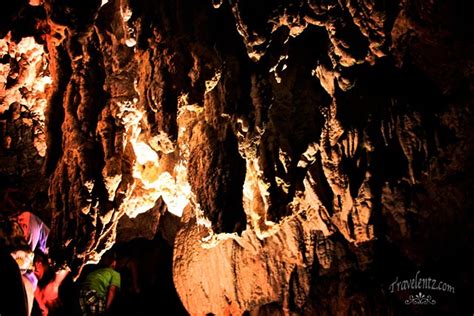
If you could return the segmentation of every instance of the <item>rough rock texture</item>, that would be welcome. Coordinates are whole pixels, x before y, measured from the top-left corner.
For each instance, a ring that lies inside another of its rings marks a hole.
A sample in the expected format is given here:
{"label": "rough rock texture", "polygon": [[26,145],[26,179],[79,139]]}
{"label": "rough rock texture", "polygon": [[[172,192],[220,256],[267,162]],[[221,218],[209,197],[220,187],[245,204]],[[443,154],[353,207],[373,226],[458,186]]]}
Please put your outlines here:
{"label": "rough rock texture", "polygon": [[[39,180],[42,176],[42,168],[46,154],[45,111],[51,79],[49,72],[49,63],[44,46],[36,41],[34,23],[37,21],[30,16],[38,14],[38,20],[42,16],[37,11],[25,8],[14,20],[15,31],[7,33],[7,28],[12,25],[2,24],[0,35],[0,185],[2,193],[1,209],[7,211],[15,211],[33,208],[46,219],[50,218],[50,210],[46,209],[48,182]],[[18,13],[14,4],[10,11],[7,7],[2,13],[6,16],[10,13],[14,15]],[[2,16],[2,22],[10,21]]]}
{"label": "rough rock texture", "polygon": [[[173,1],[123,0],[67,2],[47,0],[12,5],[3,13],[7,22],[35,21],[16,29],[3,22],[1,30],[1,83],[2,145],[21,158],[11,166],[1,160],[2,174],[23,177],[24,161],[39,163],[49,183],[49,208],[51,216],[53,254],[68,261],[76,274],[115,242],[118,227],[120,240],[137,236],[128,218],[154,216],[138,224],[149,238],[159,230],[173,242],[173,282],[185,308],[192,315],[285,314],[386,314],[429,313],[434,310],[403,304],[410,293],[391,293],[388,286],[397,278],[409,278],[419,270],[456,287],[456,295],[439,297],[436,311],[466,312],[468,294],[472,289],[472,200],[473,150],[472,115],[473,26],[463,2],[405,0],[401,2],[358,0],[336,1]],[[45,126],[46,152],[41,144],[42,134],[21,117],[22,107],[37,115],[40,126]],[[182,219],[178,230],[158,224],[165,209]],[[26,41],[36,50],[23,56],[21,46]],[[28,141],[18,146],[22,131],[28,132]],[[49,90],[37,87],[31,80],[49,85]],[[45,183],[37,170],[37,182]],[[47,100],[46,110],[37,108]]]}

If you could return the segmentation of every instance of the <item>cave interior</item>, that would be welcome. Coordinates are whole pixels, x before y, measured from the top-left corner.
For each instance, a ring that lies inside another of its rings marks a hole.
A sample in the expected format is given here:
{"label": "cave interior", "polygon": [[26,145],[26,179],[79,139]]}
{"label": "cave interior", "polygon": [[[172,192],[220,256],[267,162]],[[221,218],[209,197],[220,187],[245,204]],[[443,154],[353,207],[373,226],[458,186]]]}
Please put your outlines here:
{"label": "cave interior", "polygon": [[[114,250],[123,264],[121,288],[110,310],[117,315],[220,315],[472,315],[474,237],[473,200],[474,141],[473,21],[467,1],[303,0],[200,0],[18,0],[2,3],[0,13],[0,212],[2,222],[26,210],[39,217],[49,229],[48,255],[55,266],[67,266],[70,272],[60,288],[57,306],[51,307],[50,315],[75,315],[79,285],[107,251]],[[405,285],[413,279],[437,281],[438,287]],[[12,243],[13,232],[1,232],[2,248]]]}

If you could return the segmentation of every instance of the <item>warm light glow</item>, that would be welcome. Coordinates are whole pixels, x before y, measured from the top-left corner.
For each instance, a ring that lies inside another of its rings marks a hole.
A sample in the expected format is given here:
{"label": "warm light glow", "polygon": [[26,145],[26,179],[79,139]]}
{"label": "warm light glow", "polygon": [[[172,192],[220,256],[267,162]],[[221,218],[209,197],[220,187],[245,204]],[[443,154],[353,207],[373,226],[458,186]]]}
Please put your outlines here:
{"label": "warm light glow", "polygon": [[140,141],[138,142],[132,142],[132,146],[133,146],[137,161],[139,164],[144,165],[148,162],[154,163],[158,163],[158,156],[156,152],[149,146],[145,143]]}
{"label": "warm light glow", "polygon": [[40,6],[42,3],[42,1],[40,0],[29,0],[29,5],[34,6]]}
{"label": "warm light glow", "polygon": [[[6,55],[10,56],[19,67],[12,67],[11,64],[4,64],[0,65],[0,98],[2,102],[0,106],[0,114],[9,109],[11,105],[17,103],[22,105],[20,111],[28,113],[22,118],[24,124],[29,126],[33,129],[34,139],[34,145],[39,155],[44,157],[46,153],[46,143],[44,134],[45,126],[45,119],[44,112],[47,105],[47,89],[52,83],[52,79],[49,75],[48,70],[48,63],[47,56],[42,45],[36,43],[34,37],[25,37],[18,44],[11,40],[11,35],[9,34],[4,38],[0,40],[0,58]],[[15,79],[15,84],[6,89],[6,83],[9,78]]]}
{"label": "warm light glow", "polygon": [[225,233],[215,234],[211,233],[211,234],[201,240],[201,247],[206,249],[210,249],[215,247],[219,245],[222,242],[231,239],[235,241],[240,244],[242,238],[237,235],[237,233]]}
{"label": "warm light glow", "polygon": [[247,172],[246,170],[246,176],[243,187],[243,202],[244,210],[250,221],[251,225],[254,229],[256,234],[259,239],[263,239],[273,235],[279,230],[279,225],[265,219],[268,208],[267,198],[269,194],[268,189],[269,189],[268,185],[263,181],[259,175],[263,173],[258,169],[258,159],[249,160],[246,163]]}
{"label": "warm light glow", "polygon": [[34,253],[30,251],[29,251],[18,250],[11,253],[12,256],[17,263],[20,269],[20,270],[25,271],[31,269],[32,269],[33,265]]}
{"label": "warm light glow", "polygon": [[206,94],[213,90],[217,85],[218,84],[221,77],[221,70],[217,70],[215,74],[212,79],[208,80],[205,81],[206,91],[205,89],[205,94]]}
{"label": "warm light glow", "polygon": [[189,197],[191,193],[191,188],[187,180],[187,169],[181,162],[174,167],[175,175],[174,179],[170,174],[166,172],[161,175],[159,180],[160,182],[158,187],[162,195],[163,199],[167,205],[168,211],[177,216],[181,217],[184,209],[189,203]]}
{"label": "warm light glow", "polygon": [[276,79],[277,83],[281,83],[282,78],[281,77],[278,69],[280,66],[281,64],[282,71],[286,69],[288,67],[283,63],[288,59],[288,55],[281,55],[279,58],[279,59],[274,66],[270,68],[269,72],[271,73],[273,72],[275,77],[275,81]]}
{"label": "warm light glow", "polygon": [[137,142],[132,142],[134,151],[137,158],[134,166],[133,175],[135,179],[140,182],[133,196],[140,191],[142,200],[134,202],[134,214],[138,214],[147,211],[154,206],[159,197],[162,197],[167,206],[169,212],[177,216],[182,216],[184,208],[188,205],[191,188],[187,180],[187,169],[183,162],[179,163],[174,167],[173,174],[161,168],[158,155],[149,145],[141,141]]}

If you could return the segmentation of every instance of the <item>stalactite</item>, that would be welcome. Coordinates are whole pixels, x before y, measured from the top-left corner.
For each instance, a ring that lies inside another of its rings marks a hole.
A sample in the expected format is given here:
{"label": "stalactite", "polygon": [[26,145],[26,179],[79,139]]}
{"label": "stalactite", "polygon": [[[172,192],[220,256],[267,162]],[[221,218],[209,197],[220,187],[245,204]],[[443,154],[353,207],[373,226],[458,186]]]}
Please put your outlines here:
{"label": "stalactite", "polygon": [[[465,189],[472,182],[472,101],[472,47],[465,42],[461,23],[454,18],[460,4],[403,0],[399,5],[365,0],[329,1],[173,1],[123,0],[68,2],[48,0],[11,4],[4,18],[13,25],[0,27],[0,173],[35,184],[29,199],[49,185],[48,204],[40,211],[51,219],[51,256],[70,265],[76,278],[85,264],[95,261],[120,238],[129,240],[144,225],[143,236],[168,235],[173,244],[173,283],[189,314],[295,313],[308,314],[375,314],[407,310],[383,288],[387,277],[380,272],[409,262],[413,266],[427,266],[433,256],[438,265],[449,264],[431,243],[432,239],[446,248],[454,243],[468,244],[468,211],[472,201]],[[165,224],[167,210],[179,224],[168,229]],[[445,274],[455,277],[470,274],[465,267]],[[445,227],[461,224],[457,233]]]}

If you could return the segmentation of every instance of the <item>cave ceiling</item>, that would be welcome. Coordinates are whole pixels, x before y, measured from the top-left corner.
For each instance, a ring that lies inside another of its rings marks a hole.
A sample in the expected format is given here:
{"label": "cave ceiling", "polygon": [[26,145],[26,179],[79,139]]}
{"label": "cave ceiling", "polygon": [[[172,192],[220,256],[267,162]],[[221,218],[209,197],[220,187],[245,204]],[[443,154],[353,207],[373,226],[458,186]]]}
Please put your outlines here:
{"label": "cave ceiling", "polygon": [[[317,315],[320,308],[330,312],[380,314],[391,302],[385,284],[403,263],[414,269],[429,266],[432,271],[440,271],[463,291],[472,290],[472,257],[473,83],[473,25],[463,1],[300,0],[296,1],[214,0],[210,1],[94,0],[80,1],[32,0],[11,1],[2,8],[0,27],[0,173],[5,186],[19,187],[21,199],[51,224],[51,255],[67,262],[77,276],[86,263],[96,261],[114,242],[139,236],[151,238],[161,229],[173,242],[173,281],[186,310],[193,315],[230,313],[237,315],[275,302],[283,310]],[[158,223],[170,213],[178,224],[168,227]]]}

